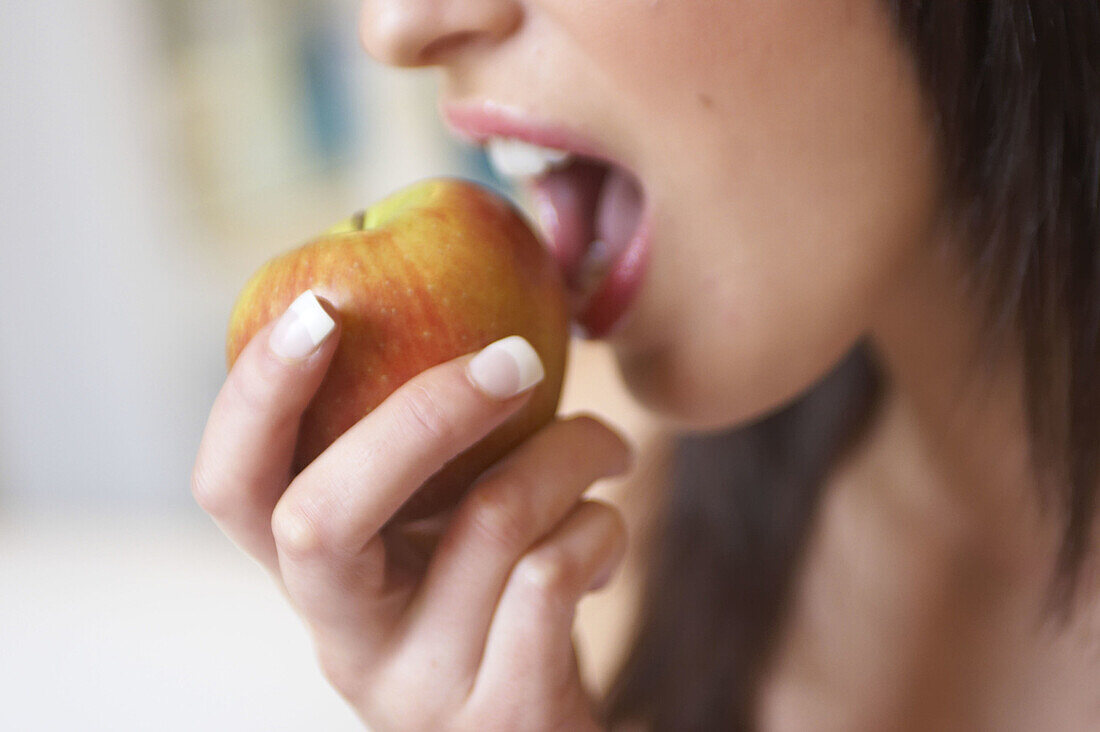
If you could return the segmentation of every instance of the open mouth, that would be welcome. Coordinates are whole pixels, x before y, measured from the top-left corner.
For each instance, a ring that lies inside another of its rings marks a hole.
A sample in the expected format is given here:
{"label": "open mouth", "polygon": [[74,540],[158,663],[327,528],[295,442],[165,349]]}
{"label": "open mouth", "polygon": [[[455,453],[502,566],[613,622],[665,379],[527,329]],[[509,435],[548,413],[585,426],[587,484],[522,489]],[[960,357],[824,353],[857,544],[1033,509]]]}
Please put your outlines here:
{"label": "open mouth", "polygon": [[568,151],[539,146],[511,137],[493,136],[484,141],[492,165],[499,176],[522,183],[531,192],[535,209],[549,249],[558,263],[571,294],[573,317],[587,336],[597,338],[608,335],[622,319],[640,282],[647,245],[646,207],[643,189],[637,177],[627,169],[614,163]]}

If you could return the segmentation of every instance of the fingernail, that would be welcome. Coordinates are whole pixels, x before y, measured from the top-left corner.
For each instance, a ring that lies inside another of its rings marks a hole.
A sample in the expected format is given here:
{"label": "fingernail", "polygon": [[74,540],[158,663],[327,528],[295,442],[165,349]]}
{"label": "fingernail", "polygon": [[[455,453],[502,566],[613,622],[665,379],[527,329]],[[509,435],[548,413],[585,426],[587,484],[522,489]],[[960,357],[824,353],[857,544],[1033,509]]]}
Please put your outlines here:
{"label": "fingernail", "polygon": [[289,361],[301,361],[313,353],[335,328],[335,322],[323,308],[311,290],[307,290],[295,300],[281,317],[271,332],[269,343],[271,350],[281,359]]}
{"label": "fingernail", "polygon": [[497,399],[507,399],[535,386],[544,378],[544,370],[538,355],[533,347],[521,336],[510,336],[487,346],[470,361],[467,367],[468,376],[475,385],[484,392]]}

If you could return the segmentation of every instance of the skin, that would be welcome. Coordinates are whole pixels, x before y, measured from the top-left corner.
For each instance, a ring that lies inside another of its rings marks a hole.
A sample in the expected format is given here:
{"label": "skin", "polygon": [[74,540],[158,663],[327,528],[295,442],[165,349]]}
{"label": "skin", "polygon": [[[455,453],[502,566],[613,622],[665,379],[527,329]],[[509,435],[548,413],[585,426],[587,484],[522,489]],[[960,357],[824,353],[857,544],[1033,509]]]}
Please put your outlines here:
{"label": "skin", "polygon": [[[295,476],[290,469],[300,418],[323,377],[340,336],[336,331],[302,361],[284,361],[270,347],[272,323],[261,329],[240,354],[214,404],[200,447],[192,480],[193,496],[230,538],[268,570],[312,631],[322,671],[372,730],[498,729],[502,730],[595,729],[570,638],[574,606],[583,593],[604,583],[622,557],[626,530],[613,507],[580,496],[592,482],[627,470],[631,452],[619,436],[596,420],[582,416],[553,422],[483,474],[437,534],[438,545],[429,557],[418,551],[425,531],[382,527],[411,494],[450,459],[478,441],[529,400],[531,390],[502,400],[478,388],[466,369],[467,355],[414,376]],[[546,466],[566,452],[575,459],[545,480]]]}
{"label": "skin", "polygon": [[612,340],[631,391],[650,409],[690,426],[716,426],[747,419],[787,399],[819,378],[869,325],[869,317],[906,256],[925,238],[937,196],[931,136],[919,114],[920,102],[911,71],[875,2],[679,2],[560,0],[528,3],[476,0],[470,3],[365,2],[361,26],[364,45],[380,61],[403,66],[435,65],[442,71],[444,100],[458,102],[489,100],[578,130],[639,176],[655,220],[650,273],[627,326]]}
{"label": "skin", "polygon": [[[382,539],[377,530],[417,483],[519,403],[487,401],[462,375],[462,359],[427,372],[346,434],[299,477],[288,475],[296,421],[324,372],[338,333],[303,363],[283,364],[267,350],[262,330],[235,366],[212,412],[195,469],[195,496],[233,538],[269,568],[314,633],[323,670],[373,729],[594,729],[585,689],[603,690],[629,635],[650,522],[665,495],[667,442],[679,429],[733,426],[778,406],[814,384],[861,336],[869,337],[885,373],[885,401],[865,440],[832,475],[789,617],[760,694],[760,725],[765,730],[1085,729],[1100,720],[1095,694],[1095,587],[1085,586],[1085,612],[1058,629],[1043,626],[1041,612],[1058,526],[1031,501],[1017,349],[1011,343],[987,374],[969,371],[979,334],[976,305],[960,290],[954,231],[942,223],[938,153],[912,66],[878,0],[676,2],[672,0],[365,0],[360,27],[364,48],[384,64],[439,67],[446,101],[492,101],[588,135],[640,178],[655,222],[648,275],[629,319],[607,344],[626,393],[575,386],[566,401],[621,419],[639,451],[637,471],[597,490],[607,503],[591,504],[580,497],[591,483],[626,469],[628,449],[594,418],[556,421],[495,472],[442,527],[439,547],[424,567],[399,562],[400,535]],[[625,553],[625,570],[606,592],[585,602],[576,631],[584,650],[579,663],[572,639],[574,607],[594,580]],[[379,443],[404,445],[383,467],[355,458]],[[538,486],[527,502],[508,501],[508,485]],[[439,423],[422,424],[425,398]],[[339,487],[376,486],[366,497]]]}

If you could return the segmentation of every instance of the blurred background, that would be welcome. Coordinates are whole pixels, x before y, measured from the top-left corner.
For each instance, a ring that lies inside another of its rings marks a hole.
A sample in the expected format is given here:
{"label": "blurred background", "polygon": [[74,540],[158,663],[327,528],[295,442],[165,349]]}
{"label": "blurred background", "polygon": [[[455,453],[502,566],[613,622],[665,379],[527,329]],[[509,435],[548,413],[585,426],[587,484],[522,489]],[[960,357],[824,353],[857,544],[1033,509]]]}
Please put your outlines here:
{"label": "blurred background", "polygon": [[[224,331],[231,305],[248,275],[265,261],[394,189],[428,175],[457,174],[496,186],[480,152],[450,142],[435,116],[435,80],[429,72],[393,72],[372,64],[357,45],[357,0],[44,0],[6,3],[0,18],[0,135],[2,239],[0,252],[0,728],[16,730],[360,730],[353,715],[319,677],[304,631],[261,571],[224,539],[191,501],[188,476],[207,412],[224,376]],[[573,351],[570,399],[615,419],[615,391],[597,385],[611,373],[598,346]],[[606,406],[586,401],[585,388],[600,394]]]}

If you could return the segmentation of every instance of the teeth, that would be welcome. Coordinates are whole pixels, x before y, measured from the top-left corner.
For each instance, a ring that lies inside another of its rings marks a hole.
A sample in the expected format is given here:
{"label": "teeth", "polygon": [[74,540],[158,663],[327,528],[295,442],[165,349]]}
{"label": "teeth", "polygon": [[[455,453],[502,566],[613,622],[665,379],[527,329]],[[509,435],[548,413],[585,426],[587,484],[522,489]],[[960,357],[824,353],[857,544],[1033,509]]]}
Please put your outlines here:
{"label": "teeth", "polygon": [[541,176],[552,170],[564,167],[573,157],[567,152],[538,146],[512,138],[492,138],[487,145],[487,152],[494,169],[501,176],[507,178],[533,178]]}

